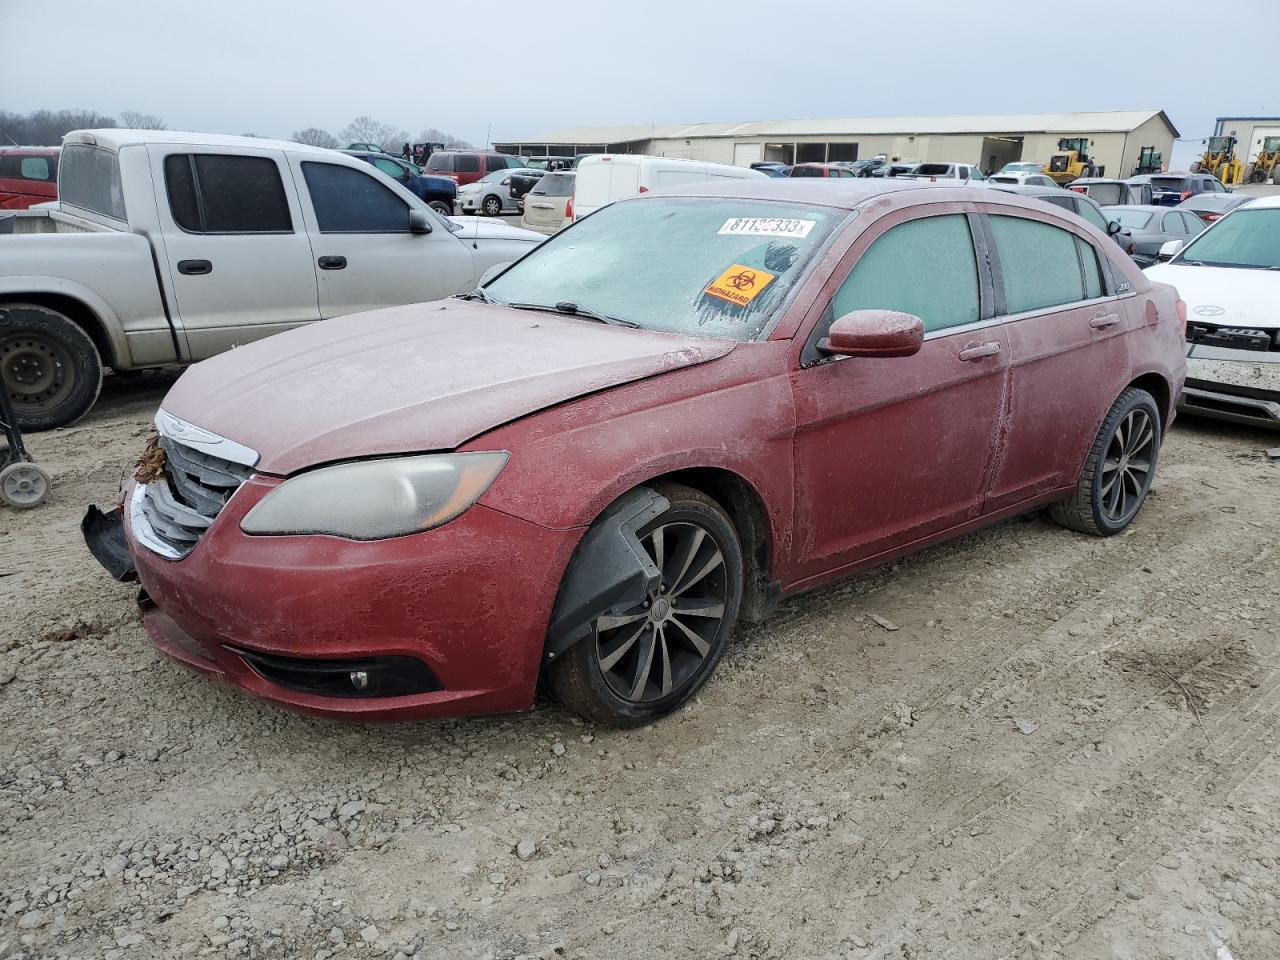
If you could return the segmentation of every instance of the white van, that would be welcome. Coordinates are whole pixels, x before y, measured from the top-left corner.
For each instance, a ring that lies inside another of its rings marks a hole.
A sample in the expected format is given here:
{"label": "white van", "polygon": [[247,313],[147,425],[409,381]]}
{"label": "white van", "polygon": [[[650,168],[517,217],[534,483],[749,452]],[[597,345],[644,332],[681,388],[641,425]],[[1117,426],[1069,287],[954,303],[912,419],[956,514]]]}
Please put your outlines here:
{"label": "white van", "polygon": [[646,192],[682,184],[712,182],[720,180],[768,179],[766,175],[748,168],[719,163],[640,155],[601,154],[586,156],[579,162],[570,215],[574,220],[616,200]]}

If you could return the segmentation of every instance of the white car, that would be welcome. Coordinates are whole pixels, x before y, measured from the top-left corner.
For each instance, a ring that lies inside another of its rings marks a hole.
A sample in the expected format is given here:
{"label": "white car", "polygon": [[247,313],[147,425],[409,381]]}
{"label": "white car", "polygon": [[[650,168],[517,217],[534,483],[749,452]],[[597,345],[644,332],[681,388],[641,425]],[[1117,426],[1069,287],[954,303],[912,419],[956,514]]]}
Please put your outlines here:
{"label": "white car", "polygon": [[510,195],[511,174],[527,172],[540,173],[529,168],[507,168],[493,171],[476,182],[458,187],[457,202],[463,214],[482,213],[487,216],[497,216],[503,213],[518,213],[519,209],[516,201]]}
{"label": "white car", "polygon": [[903,175],[923,182],[940,183],[949,186],[967,186],[971,184],[985,181],[985,176],[977,165],[962,163],[926,162],[918,165],[908,174]]}
{"label": "white car", "polygon": [[1177,286],[1187,312],[1187,382],[1179,406],[1185,411],[1226,420],[1280,428],[1280,196],[1256,199],[1230,212],[1190,242],[1171,240],[1159,250],[1162,261],[1144,271],[1150,279]]}
{"label": "white car", "polygon": [[1030,172],[1022,171],[1006,172],[1002,171],[987,178],[987,184],[999,184],[1025,186],[1058,187],[1057,183],[1048,176],[1038,172]]}
{"label": "white car", "polygon": [[1003,174],[1026,173],[1039,173],[1043,172],[1043,164],[1035,162],[1021,161],[1013,161],[1005,164],[997,173],[1003,175]]}

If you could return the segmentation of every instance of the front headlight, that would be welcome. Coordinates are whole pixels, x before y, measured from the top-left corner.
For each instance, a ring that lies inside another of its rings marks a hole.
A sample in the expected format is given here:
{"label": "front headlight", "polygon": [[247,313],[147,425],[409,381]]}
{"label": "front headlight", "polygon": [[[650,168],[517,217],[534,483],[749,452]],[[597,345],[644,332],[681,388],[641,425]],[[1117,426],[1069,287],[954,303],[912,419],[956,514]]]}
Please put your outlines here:
{"label": "front headlight", "polygon": [[474,504],[491,485],[510,457],[506,451],[427,455],[354,462],[326,467],[288,479],[256,504],[241,521],[242,532],[260,535],[327,534],[354,540],[377,540],[424,531],[449,522]]}

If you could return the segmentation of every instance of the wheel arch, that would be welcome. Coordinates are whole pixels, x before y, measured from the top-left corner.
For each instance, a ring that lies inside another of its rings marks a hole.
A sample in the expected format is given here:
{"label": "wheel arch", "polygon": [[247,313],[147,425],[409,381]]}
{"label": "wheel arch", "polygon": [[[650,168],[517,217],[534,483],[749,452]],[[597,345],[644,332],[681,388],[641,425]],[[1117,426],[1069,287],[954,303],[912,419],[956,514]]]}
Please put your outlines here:
{"label": "wheel arch", "polygon": [[1173,400],[1169,383],[1163,375],[1153,372],[1149,372],[1139,375],[1126,385],[1125,389],[1137,388],[1144,390],[1153,396],[1160,414],[1162,424],[1167,430],[1172,412]]}
{"label": "wheel arch", "polygon": [[47,291],[18,291],[0,291],[0,307],[25,303],[44,307],[62,314],[87,334],[94,344],[104,365],[114,367],[120,364],[128,367],[130,356],[127,345],[121,337],[115,336],[102,316],[101,309],[91,304],[88,299],[71,293]]}
{"label": "wheel arch", "polygon": [[742,546],[744,573],[744,591],[739,617],[747,622],[756,623],[764,619],[777,598],[778,588],[771,579],[774,561],[773,540],[774,526],[764,500],[757,489],[742,475],[722,467],[688,467],[653,476],[646,481],[646,486],[658,481],[676,482],[700,491],[713,499],[725,510],[734,526]]}

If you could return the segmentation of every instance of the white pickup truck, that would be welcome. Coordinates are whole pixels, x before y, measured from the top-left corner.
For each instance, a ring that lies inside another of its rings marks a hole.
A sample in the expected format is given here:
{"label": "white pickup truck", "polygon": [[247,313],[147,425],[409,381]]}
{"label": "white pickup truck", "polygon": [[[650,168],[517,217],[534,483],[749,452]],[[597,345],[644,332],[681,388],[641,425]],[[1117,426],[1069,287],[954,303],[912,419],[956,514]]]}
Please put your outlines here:
{"label": "white pickup truck", "polygon": [[71,423],[93,407],[106,366],[117,372],[199,360],[256,339],[315,320],[388,306],[443,298],[472,290],[489,267],[517,259],[546,237],[487,218],[443,218],[400,184],[356,157],[294,143],[215,135],[114,129],[77,131],[65,136],[58,173],[59,201],[0,220],[0,378],[24,427],[44,429]]}

